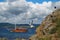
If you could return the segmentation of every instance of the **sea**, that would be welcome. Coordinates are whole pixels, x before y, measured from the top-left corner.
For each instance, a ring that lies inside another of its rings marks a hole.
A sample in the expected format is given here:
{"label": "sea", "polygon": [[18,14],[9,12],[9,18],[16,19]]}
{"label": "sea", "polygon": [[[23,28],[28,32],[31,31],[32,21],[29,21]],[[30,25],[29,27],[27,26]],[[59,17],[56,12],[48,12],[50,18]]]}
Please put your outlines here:
{"label": "sea", "polygon": [[36,33],[36,27],[32,28],[25,28],[29,31],[25,32],[10,32],[10,30],[5,29],[7,28],[1,27],[0,30],[0,38],[8,38],[8,40],[14,40],[16,38],[20,38],[27,39],[28,40],[29,38],[30,37]]}

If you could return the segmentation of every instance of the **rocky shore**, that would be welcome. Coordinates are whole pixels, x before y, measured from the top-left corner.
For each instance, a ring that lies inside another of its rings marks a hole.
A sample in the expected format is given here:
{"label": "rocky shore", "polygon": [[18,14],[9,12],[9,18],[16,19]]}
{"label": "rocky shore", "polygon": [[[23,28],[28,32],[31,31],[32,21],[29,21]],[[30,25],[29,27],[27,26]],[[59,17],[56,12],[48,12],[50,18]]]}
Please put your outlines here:
{"label": "rocky shore", "polygon": [[56,9],[55,11],[50,14],[44,19],[40,25],[36,30],[36,34],[30,37],[30,40],[60,40],[60,9]]}
{"label": "rocky shore", "polygon": [[[26,40],[28,39],[20,38],[14,38],[16,39],[11,39],[11,40],[22,40]],[[7,38],[3,38],[5,37],[1,38],[0,39],[1,40],[10,40]]]}

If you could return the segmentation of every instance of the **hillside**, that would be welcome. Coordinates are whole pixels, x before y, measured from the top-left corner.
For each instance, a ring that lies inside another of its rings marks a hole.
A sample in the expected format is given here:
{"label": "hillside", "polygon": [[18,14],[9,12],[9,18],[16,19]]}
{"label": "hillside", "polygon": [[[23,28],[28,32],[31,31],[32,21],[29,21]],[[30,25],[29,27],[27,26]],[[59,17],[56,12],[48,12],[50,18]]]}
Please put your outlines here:
{"label": "hillside", "polygon": [[30,36],[30,40],[60,40],[60,9],[56,9],[55,11],[50,14],[43,20],[41,24],[36,30],[36,34],[31,37]]}

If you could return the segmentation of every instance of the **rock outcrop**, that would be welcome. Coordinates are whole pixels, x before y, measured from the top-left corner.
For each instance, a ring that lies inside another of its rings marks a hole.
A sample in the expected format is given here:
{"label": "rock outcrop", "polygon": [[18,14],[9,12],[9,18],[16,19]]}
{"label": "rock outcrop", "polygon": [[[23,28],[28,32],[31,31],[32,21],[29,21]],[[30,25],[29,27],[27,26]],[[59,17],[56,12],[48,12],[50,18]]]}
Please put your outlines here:
{"label": "rock outcrop", "polygon": [[31,37],[30,36],[30,40],[60,40],[60,9],[58,9],[53,12],[51,13],[53,14],[50,14],[44,19],[40,25],[36,30],[36,34]]}

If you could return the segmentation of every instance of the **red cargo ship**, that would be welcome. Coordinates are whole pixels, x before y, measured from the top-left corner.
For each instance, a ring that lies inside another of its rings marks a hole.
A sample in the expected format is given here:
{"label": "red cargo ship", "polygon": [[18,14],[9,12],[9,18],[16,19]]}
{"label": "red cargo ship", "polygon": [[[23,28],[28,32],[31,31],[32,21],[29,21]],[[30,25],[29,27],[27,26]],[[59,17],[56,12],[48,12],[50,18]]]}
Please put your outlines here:
{"label": "red cargo ship", "polygon": [[27,28],[16,28],[16,23],[15,25],[15,29],[12,29],[11,32],[27,32]]}
{"label": "red cargo ship", "polygon": [[10,31],[13,32],[27,32],[27,29],[25,28],[19,28],[21,29],[17,28]]}
{"label": "red cargo ship", "polygon": [[[15,24],[15,29],[12,29],[11,32],[27,32],[27,28],[16,28],[16,22]],[[33,26],[33,21],[29,24],[31,28],[35,26]]]}

